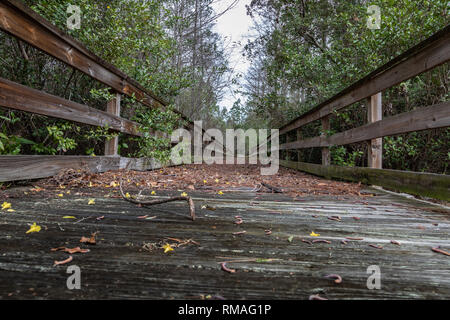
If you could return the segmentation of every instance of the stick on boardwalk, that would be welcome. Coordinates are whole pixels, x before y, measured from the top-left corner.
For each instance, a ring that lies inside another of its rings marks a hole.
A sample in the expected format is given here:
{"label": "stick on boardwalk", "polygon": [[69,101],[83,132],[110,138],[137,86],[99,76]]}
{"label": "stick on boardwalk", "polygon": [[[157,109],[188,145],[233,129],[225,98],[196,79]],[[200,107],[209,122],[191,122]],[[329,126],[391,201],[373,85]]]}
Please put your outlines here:
{"label": "stick on boardwalk", "polygon": [[[0,299],[109,299],[113,298],[154,299],[199,299],[203,296],[218,296],[228,299],[307,299],[314,294],[331,299],[450,299],[450,257],[431,251],[432,247],[441,246],[442,250],[450,251],[450,226],[448,212],[444,209],[379,191],[371,190],[375,197],[338,199],[331,196],[306,197],[294,202],[287,194],[238,192],[221,195],[196,191],[190,193],[196,204],[198,217],[195,222],[189,220],[188,209],[184,202],[175,202],[143,209],[119,198],[96,196],[95,205],[88,205],[88,199],[94,197],[91,190],[71,190],[71,195],[33,198],[25,195],[8,199],[16,212],[0,212]],[[78,265],[81,269],[82,289],[70,291],[66,286],[68,265]],[[64,261],[70,254],[50,250],[61,246],[90,248],[90,253],[73,255],[73,261],[66,265],[53,267],[54,260]],[[169,238],[194,241],[165,254],[160,248],[151,251],[143,250],[143,244],[177,243]],[[381,270],[381,290],[367,290],[367,267],[377,264]],[[79,243],[81,236],[88,236],[97,231],[97,245],[86,246]],[[35,222],[43,228],[39,233],[26,234],[29,225]],[[337,273],[344,279],[340,285],[324,276]],[[236,273],[231,274],[222,270],[220,263],[225,261]],[[332,243],[304,243],[301,239],[315,240],[326,239]],[[341,241],[349,237],[364,238],[360,241],[349,241],[345,246]],[[173,196],[174,192],[158,192],[157,197]],[[233,224],[238,215],[244,222],[240,225]],[[76,220],[63,219],[64,216],[75,216]],[[313,230],[321,237],[309,237]],[[339,215],[340,221],[327,219]],[[401,245],[392,244],[391,240],[398,241]],[[383,246],[380,250],[369,245]],[[232,234],[241,231],[247,232],[239,235]],[[137,219],[147,215],[149,219]],[[269,236],[264,230],[272,230]],[[202,209],[207,206],[216,210]]]}

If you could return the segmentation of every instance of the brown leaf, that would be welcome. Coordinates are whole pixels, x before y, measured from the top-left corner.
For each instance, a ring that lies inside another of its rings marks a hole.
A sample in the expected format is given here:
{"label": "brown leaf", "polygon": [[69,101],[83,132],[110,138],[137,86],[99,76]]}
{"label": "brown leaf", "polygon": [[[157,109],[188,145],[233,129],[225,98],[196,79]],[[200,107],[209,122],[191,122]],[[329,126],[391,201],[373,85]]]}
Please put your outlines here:
{"label": "brown leaf", "polygon": [[73,260],[73,258],[71,255],[68,259],[61,261],[54,261],[54,266],[61,265],[63,265],[69,263]]}
{"label": "brown leaf", "polygon": [[81,238],[80,243],[85,243],[94,245],[96,244],[96,240],[95,238],[97,233],[93,233],[91,237],[90,238],[84,237]]}
{"label": "brown leaf", "polygon": [[79,247],[71,249],[69,248],[64,247],[60,247],[58,248],[54,248],[50,250],[54,252],[57,251],[62,251],[66,252],[70,254],[79,253],[87,253],[91,251],[88,249],[82,249]]}

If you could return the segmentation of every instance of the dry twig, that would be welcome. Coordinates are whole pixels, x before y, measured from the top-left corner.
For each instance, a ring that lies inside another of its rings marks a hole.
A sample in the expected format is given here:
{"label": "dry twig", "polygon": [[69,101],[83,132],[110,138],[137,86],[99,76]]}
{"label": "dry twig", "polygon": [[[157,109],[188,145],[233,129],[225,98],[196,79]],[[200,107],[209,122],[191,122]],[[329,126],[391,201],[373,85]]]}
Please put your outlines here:
{"label": "dry twig", "polygon": [[195,221],[196,216],[195,213],[195,205],[191,197],[187,196],[179,196],[166,199],[161,199],[146,201],[141,201],[135,200],[130,197],[126,197],[122,187],[122,179],[120,179],[120,182],[119,187],[122,198],[127,201],[131,203],[140,205],[144,206],[148,206],[167,203],[177,201],[187,201],[189,205],[190,211],[190,215],[192,220]]}

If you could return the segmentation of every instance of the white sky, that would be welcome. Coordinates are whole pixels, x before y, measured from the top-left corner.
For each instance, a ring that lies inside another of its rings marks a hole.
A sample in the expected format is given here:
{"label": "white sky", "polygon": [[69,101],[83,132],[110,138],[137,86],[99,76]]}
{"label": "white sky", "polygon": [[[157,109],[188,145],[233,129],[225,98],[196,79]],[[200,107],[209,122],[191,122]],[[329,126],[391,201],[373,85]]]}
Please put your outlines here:
{"label": "white sky", "polygon": [[[245,6],[250,4],[251,0],[239,0],[238,4],[232,9],[226,13],[217,20],[216,31],[224,37],[226,37],[225,42],[229,49],[233,48],[232,54],[230,60],[230,67],[234,69],[235,74],[240,73],[245,74],[250,64],[250,63],[246,58],[242,56],[242,51],[247,41],[246,35],[248,35],[253,20],[246,14],[247,11]],[[229,109],[231,108],[233,104],[240,96],[233,95],[231,85],[231,78],[230,81],[230,89],[221,103],[220,106]],[[214,10],[218,13],[223,12],[235,0],[217,0],[213,5]]]}

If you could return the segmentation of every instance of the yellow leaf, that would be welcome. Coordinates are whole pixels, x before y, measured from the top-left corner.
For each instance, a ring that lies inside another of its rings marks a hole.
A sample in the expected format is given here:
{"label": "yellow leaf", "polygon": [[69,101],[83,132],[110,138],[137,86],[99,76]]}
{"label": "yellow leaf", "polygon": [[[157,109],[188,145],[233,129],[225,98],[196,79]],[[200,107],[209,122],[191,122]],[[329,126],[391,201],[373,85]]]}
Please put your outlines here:
{"label": "yellow leaf", "polygon": [[203,180],[203,183],[206,184],[207,182],[207,180]]}
{"label": "yellow leaf", "polygon": [[156,193],[157,192],[153,191],[152,190],[151,195],[156,195]]}
{"label": "yellow leaf", "polygon": [[41,227],[39,226],[35,223],[29,227],[31,228],[25,233],[27,234],[35,232],[39,232],[41,231]]}
{"label": "yellow leaf", "polygon": [[223,195],[224,194],[221,190],[220,192],[219,190],[218,195]]}
{"label": "yellow leaf", "polygon": [[114,181],[110,183],[111,188],[112,187],[116,187],[120,185],[118,184]]}
{"label": "yellow leaf", "polygon": [[76,219],[76,217],[72,216],[64,216],[63,219]]}
{"label": "yellow leaf", "polygon": [[88,203],[88,205],[95,205],[95,199],[90,199]]}
{"label": "yellow leaf", "polygon": [[310,235],[310,236],[315,237],[321,236],[319,235],[321,234],[316,234],[313,230],[311,234]]}
{"label": "yellow leaf", "polygon": [[62,185],[60,185],[60,189],[65,189],[66,187]]}
{"label": "yellow leaf", "polygon": [[188,194],[184,192],[180,195],[183,197],[187,197],[188,195]]}
{"label": "yellow leaf", "polygon": [[63,194],[59,194],[56,196],[60,197],[64,197],[64,195]]}
{"label": "yellow leaf", "polygon": [[11,203],[5,202],[2,204],[2,210],[6,210],[11,208]]}
{"label": "yellow leaf", "polygon": [[219,179],[215,179],[215,182],[218,183],[219,183]]}
{"label": "yellow leaf", "polygon": [[131,195],[127,192],[125,195],[126,198],[131,198]]}
{"label": "yellow leaf", "polygon": [[16,211],[12,209],[8,209],[7,212],[14,212]]}
{"label": "yellow leaf", "polygon": [[174,251],[174,250],[170,244],[165,244],[162,248],[164,249],[164,253],[168,253],[169,252]]}

